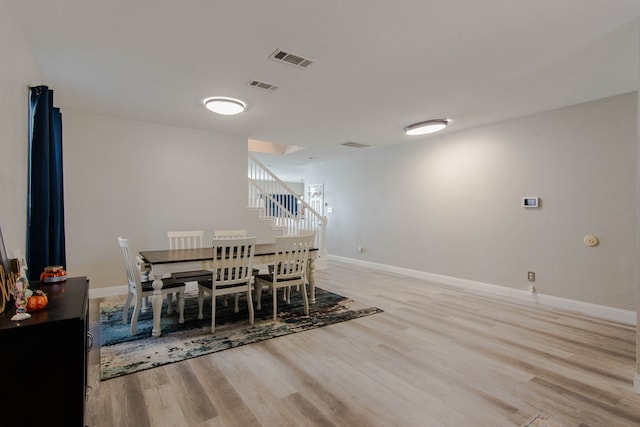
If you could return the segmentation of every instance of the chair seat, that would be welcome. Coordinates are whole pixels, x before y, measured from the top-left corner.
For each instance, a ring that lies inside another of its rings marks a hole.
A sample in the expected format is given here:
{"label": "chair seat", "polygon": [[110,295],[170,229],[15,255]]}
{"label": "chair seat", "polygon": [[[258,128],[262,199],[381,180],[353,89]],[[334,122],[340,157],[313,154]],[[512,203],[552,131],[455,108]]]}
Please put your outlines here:
{"label": "chair seat", "polygon": [[[213,280],[207,280],[205,281],[198,281],[198,285],[209,289],[209,290],[213,289]],[[238,284],[225,285],[217,284],[216,287],[217,290],[228,288],[237,288]]]}
{"label": "chair seat", "polygon": [[[261,280],[269,282],[273,282],[273,274],[259,274],[255,276],[256,281],[257,280]],[[286,279],[282,279],[278,281],[281,283],[285,283],[289,281],[298,281],[302,279],[302,276],[296,276]]]}

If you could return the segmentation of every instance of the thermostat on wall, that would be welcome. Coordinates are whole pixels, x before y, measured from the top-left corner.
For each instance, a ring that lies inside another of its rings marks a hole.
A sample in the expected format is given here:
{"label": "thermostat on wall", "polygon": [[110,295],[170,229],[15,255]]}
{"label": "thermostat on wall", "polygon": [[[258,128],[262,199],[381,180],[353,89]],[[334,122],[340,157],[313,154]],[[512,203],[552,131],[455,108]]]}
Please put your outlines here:
{"label": "thermostat on wall", "polygon": [[539,206],[539,197],[535,196],[530,196],[528,197],[523,197],[522,202],[522,206],[528,208],[538,208]]}

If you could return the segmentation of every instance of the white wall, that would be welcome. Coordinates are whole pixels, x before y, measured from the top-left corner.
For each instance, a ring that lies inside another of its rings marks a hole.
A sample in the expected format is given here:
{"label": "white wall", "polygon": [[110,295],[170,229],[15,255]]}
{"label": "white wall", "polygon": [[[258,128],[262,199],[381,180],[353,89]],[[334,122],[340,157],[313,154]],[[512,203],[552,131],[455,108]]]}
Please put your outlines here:
{"label": "white wall", "polygon": [[30,47],[9,17],[8,0],[0,0],[0,72],[0,198],[0,223],[6,247],[10,256],[14,249],[19,249],[24,255],[26,238],[26,202],[27,198],[28,112],[28,87],[44,83],[39,80],[39,73]]}
{"label": "white wall", "polygon": [[[448,133],[393,147],[361,150],[349,157],[307,166],[305,182],[324,182],[325,200],[334,210],[328,217],[327,245],[330,254],[519,289],[528,289],[527,271],[536,271],[536,287],[539,293],[635,311],[636,273],[636,153],[637,93],[631,93],[466,131],[455,132],[455,123]],[[531,210],[520,207],[522,196],[538,195],[542,201],[541,209]],[[600,246],[592,248],[584,245],[583,236],[593,234],[600,238]],[[366,248],[364,253],[356,252],[358,245]]]}
{"label": "white wall", "polygon": [[298,182],[286,181],[285,184],[298,195],[302,197],[306,200],[304,184],[303,182]]}
{"label": "white wall", "polygon": [[[65,208],[67,239],[67,269],[70,275],[87,275],[91,281],[91,288],[123,285],[125,281],[120,252],[116,240],[118,235],[129,236],[137,248],[163,248],[167,245],[166,231],[172,229],[205,228],[207,239],[212,236],[214,228],[245,228],[261,242],[272,241],[275,237],[268,224],[258,221],[256,213],[246,211],[247,138],[131,121],[70,111],[62,106],[65,180]],[[25,252],[26,232],[26,207],[28,176],[28,87],[48,83],[42,81],[30,46],[19,29],[12,22],[7,0],[0,0],[0,133],[0,223],[7,249]]]}
{"label": "white wall", "polygon": [[[329,215],[328,247],[335,254],[526,290],[526,270],[536,270],[538,290],[543,293],[635,311],[636,271],[636,125],[638,121],[636,93],[501,123],[470,131],[450,133],[397,147],[363,150],[349,158],[309,166],[305,182],[325,183],[326,200],[335,212]],[[73,275],[89,275],[92,288],[125,284],[116,237],[121,234],[130,236],[140,248],[164,246],[166,229],[178,228],[248,228],[250,233],[262,233],[245,209],[246,140],[242,138],[72,112],[63,110],[68,271]],[[0,0],[0,157],[0,223],[8,250],[25,248],[27,176],[27,87],[42,84],[30,47],[9,17],[8,0]],[[534,194],[542,197],[543,209],[527,212],[518,206],[521,196]],[[184,174],[172,168],[174,158],[192,162],[193,172]],[[597,249],[584,246],[581,238],[590,232],[599,236],[602,243]],[[359,244],[367,249],[362,255],[355,251]],[[194,204],[194,194],[207,196]]]}
{"label": "white wall", "polygon": [[72,276],[84,275],[89,276],[92,289],[126,284],[120,249],[117,244],[117,236],[129,237],[137,250],[168,248],[167,230],[205,229],[205,241],[213,237],[213,229],[218,228],[247,229],[249,235],[256,235],[259,241],[271,241],[275,239],[260,224],[255,213],[247,212],[247,139],[242,137],[134,121],[73,111],[63,111],[63,126],[67,271]]}

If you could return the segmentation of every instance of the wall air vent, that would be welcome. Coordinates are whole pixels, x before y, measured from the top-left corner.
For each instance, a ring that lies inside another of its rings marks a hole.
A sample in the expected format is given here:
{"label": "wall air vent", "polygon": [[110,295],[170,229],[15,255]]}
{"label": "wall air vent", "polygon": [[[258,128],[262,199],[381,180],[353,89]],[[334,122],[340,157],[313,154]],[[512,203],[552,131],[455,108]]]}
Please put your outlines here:
{"label": "wall air vent", "polygon": [[292,53],[286,52],[280,49],[278,49],[270,55],[270,58],[279,62],[285,63],[300,68],[305,69],[314,62],[311,60]]}
{"label": "wall air vent", "polygon": [[363,148],[370,147],[370,145],[358,143],[356,142],[347,142],[340,144],[343,146],[354,148]]}
{"label": "wall air vent", "polygon": [[274,91],[279,88],[278,87],[272,84],[256,80],[252,80],[248,82],[248,85],[254,87],[262,89],[269,91]]}

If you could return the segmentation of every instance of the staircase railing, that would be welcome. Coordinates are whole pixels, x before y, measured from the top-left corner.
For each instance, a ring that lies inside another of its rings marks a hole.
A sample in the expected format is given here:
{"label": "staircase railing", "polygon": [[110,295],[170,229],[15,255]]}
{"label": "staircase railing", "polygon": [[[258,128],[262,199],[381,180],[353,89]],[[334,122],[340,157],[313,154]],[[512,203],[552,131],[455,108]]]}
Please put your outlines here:
{"label": "staircase railing", "polygon": [[326,228],[327,218],[321,215],[315,210],[298,194],[274,174],[263,164],[249,153],[248,165],[249,189],[248,207],[260,209],[261,216],[271,218],[273,226],[283,228],[283,235],[295,235],[304,230],[315,230],[315,245],[318,249],[319,258],[326,258]]}

